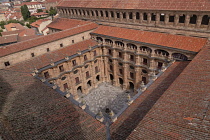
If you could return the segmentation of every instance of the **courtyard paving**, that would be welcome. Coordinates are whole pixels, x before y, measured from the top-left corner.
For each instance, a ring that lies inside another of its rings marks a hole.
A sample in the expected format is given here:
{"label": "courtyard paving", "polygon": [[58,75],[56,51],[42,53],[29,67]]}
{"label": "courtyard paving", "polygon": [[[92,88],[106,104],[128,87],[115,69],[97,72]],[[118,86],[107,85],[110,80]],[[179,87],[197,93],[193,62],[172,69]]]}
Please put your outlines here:
{"label": "courtyard paving", "polygon": [[128,94],[130,94],[132,97],[134,93],[128,93],[128,91],[123,90],[119,87],[112,86],[111,84],[107,83],[102,83],[96,88],[91,90],[88,95],[83,95],[83,98],[80,97],[79,102],[83,99],[93,113],[97,114],[99,111],[100,109],[103,113],[107,107],[108,108],[112,110],[115,114],[119,112],[127,102],[127,98]]}

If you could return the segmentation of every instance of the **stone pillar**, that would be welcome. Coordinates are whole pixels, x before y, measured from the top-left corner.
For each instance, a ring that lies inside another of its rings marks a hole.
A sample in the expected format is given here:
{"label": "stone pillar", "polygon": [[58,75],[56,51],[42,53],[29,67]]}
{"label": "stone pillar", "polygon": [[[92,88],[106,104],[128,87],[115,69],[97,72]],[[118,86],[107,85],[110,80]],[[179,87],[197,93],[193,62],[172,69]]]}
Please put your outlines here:
{"label": "stone pillar", "polygon": [[160,17],[160,13],[156,13],[156,19],[155,24],[158,25],[159,25]]}
{"label": "stone pillar", "polygon": [[155,63],[154,59],[150,59],[150,63],[149,68],[151,70],[155,70],[156,68],[155,67]]}
{"label": "stone pillar", "polygon": [[[92,88],[96,88],[96,82],[95,71],[95,67],[94,62],[93,60],[90,64],[90,68],[89,71],[90,75],[92,78],[91,77],[92,81],[91,79],[92,83]],[[98,67],[100,66],[99,64]]]}
{"label": "stone pillar", "polygon": [[118,61],[117,60],[113,60],[113,74],[114,78],[113,83],[114,81],[113,85],[115,86],[119,86],[118,80],[119,82],[118,78],[119,80],[118,74],[119,70],[118,69]]}
{"label": "stone pillar", "polygon": [[179,15],[177,14],[175,14],[174,26],[177,26],[179,22]]}
{"label": "stone pillar", "polygon": [[141,68],[140,67],[136,67],[135,70],[135,82],[134,86],[135,84],[134,91],[136,91],[138,89],[141,81],[141,75],[140,77]]}
{"label": "stone pillar", "polygon": [[123,66],[123,88],[125,91],[128,87],[128,64],[125,63]]}
{"label": "stone pillar", "polygon": [[151,22],[151,13],[147,13],[147,23],[150,24]]}
{"label": "stone pillar", "polygon": [[123,19],[123,14],[124,13],[120,12],[120,21],[124,20]]}
{"label": "stone pillar", "polygon": [[140,12],[140,23],[144,22],[143,21],[143,14],[144,13]]}
{"label": "stone pillar", "polygon": [[169,14],[165,14],[165,18],[164,21],[165,25],[167,25],[169,21]]}
{"label": "stone pillar", "polygon": [[187,14],[185,18],[185,27],[188,27],[190,20],[190,15]]}
{"label": "stone pillar", "polygon": [[198,15],[197,17],[196,24],[196,28],[200,28],[202,20],[203,15],[202,17],[202,15]]}
{"label": "stone pillar", "polygon": [[116,11],[112,11],[114,12],[114,21],[118,20],[117,19],[117,12]]}
{"label": "stone pillar", "polygon": [[133,20],[134,24],[136,21],[136,12],[132,12],[132,13],[133,18],[132,16]]}
{"label": "stone pillar", "polygon": [[126,12],[126,21],[129,21],[129,12]]}
{"label": "stone pillar", "polygon": [[101,79],[100,81],[105,82],[105,74],[104,67],[105,69],[103,61],[103,57],[101,56],[99,63],[99,67],[100,71]]}
{"label": "stone pillar", "polygon": [[210,30],[210,18],[209,21],[207,30]]}
{"label": "stone pillar", "polygon": [[[108,73],[108,65],[107,61],[108,63],[108,58],[107,57],[103,57],[104,71],[104,80],[107,81],[108,79],[109,74]],[[107,54],[107,50],[104,46],[103,48],[103,55],[106,55]]]}

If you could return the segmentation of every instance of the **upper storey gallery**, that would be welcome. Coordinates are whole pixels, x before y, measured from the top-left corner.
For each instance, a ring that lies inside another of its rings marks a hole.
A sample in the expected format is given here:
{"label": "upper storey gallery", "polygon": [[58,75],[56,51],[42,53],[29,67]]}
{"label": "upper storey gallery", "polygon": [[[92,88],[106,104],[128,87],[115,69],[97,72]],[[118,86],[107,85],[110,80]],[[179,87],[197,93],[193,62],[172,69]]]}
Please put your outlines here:
{"label": "upper storey gallery", "polygon": [[[64,0],[59,3],[57,7],[61,17],[75,18],[84,19],[88,19],[97,21],[102,23],[109,22],[117,24],[121,23],[125,24],[129,23],[129,26],[147,26],[147,30],[152,30],[157,29],[157,27],[161,28],[174,29],[180,29],[184,30],[200,32],[200,31],[208,33],[210,29],[210,24],[209,20],[210,16],[210,0],[181,0],[183,1],[177,0],[134,0],[114,0],[110,1],[106,0],[82,0],[78,1],[74,0]],[[207,34],[202,36],[208,36]],[[158,30],[163,32],[161,29]]]}

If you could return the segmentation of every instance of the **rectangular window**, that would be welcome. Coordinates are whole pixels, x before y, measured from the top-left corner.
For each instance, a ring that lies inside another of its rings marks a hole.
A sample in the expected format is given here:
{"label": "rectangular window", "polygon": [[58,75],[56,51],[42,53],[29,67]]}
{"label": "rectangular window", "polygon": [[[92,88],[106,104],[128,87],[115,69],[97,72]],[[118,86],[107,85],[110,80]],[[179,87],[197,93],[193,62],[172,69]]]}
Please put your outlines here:
{"label": "rectangular window", "polygon": [[119,52],[119,58],[122,58],[122,54],[123,53]]}
{"label": "rectangular window", "polygon": [[86,78],[89,78],[90,77],[89,72],[88,70],[86,73]]}
{"label": "rectangular window", "polygon": [[67,90],[68,88],[68,84],[66,82],[64,85],[63,83],[64,90]]}
{"label": "rectangular window", "polygon": [[72,43],[74,43],[74,40],[72,40]]}
{"label": "rectangular window", "polygon": [[74,67],[75,66],[78,64],[76,64],[76,60],[73,60],[72,62]]}
{"label": "rectangular window", "polygon": [[61,66],[59,66],[60,73],[61,72],[65,71],[64,70],[64,68],[62,64]]}
{"label": "rectangular window", "polygon": [[83,35],[82,40],[84,40],[84,36]]}
{"label": "rectangular window", "polygon": [[161,68],[163,64],[162,62],[158,62],[158,69],[162,69]]}
{"label": "rectangular window", "polygon": [[110,70],[113,71],[113,68],[111,64],[110,66]]}
{"label": "rectangular window", "polygon": [[84,60],[86,61],[87,60],[87,56],[85,54],[84,56]]}
{"label": "rectangular window", "polygon": [[60,47],[63,47],[63,44],[61,42]]}
{"label": "rectangular window", "polygon": [[132,55],[130,55],[130,60],[133,61],[134,61],[134,56]]}
{"label": "rectangular window", "polygon": [[98,73],[99,72],[98,67],[97,65],[95,68],[95,73]]}
{"label": "rectangular window", "polygon": [[79,84],[79,77],[77,77],[75,78],[76,84]]}
{"label": "rectangular window", "polygon": [[134,73],[130,72],[130,78],[134,79],[132,78],[134,78]]}
{"label": "rectangular window", "polygon": [[51,51],[49,50],[51,49],[47,48],[47,52]]}
{"label": "rectangular window", "polygon": [[94,54],[95,57],[97,54],[95,49]]}
{"label": "rectangular window", "polygon": [[109,51],[109,55],[112,55],[112,51],[110,49]]}
{"label": "rectangular window", "polygon": [[35,56],[34,53],[31,53],[31,56],[34,57]]}
{"label": "rectangular window", "polygon": [[143,58],[143,64],[146,65],[147,65],[147,59]]}
{"label": "rectangular window", "polygon": [[9,66],[10,65],[9,61],[5,62],[4,61],[5,66]]}
{"label": "rectangular window", "polygon": [[121,69],[119,69],[120,74],[123,74],[123,70]]}
{"label": "rectangular window", "polygon": [[49,72],[45,72],[44,75],[45,78],[48,79],[50,77]]}

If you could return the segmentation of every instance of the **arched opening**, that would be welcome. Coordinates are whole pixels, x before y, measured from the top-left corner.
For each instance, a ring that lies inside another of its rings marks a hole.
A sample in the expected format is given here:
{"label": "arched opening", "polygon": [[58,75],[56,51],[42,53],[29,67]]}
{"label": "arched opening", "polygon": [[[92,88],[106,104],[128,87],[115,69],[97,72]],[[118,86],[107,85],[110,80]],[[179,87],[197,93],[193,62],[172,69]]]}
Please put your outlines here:
{"label": "arched opening", "polygon": [[113,85],[113,82],[114,78],[112,74],[110,74],[110,80]]}
{"label": "arched opening", "polygon": [[166,14],[162,13],[160,15],[160,21],[164,21],[165,19],[165,15]]}
{"label": "arched opening", "polygon": [[92,16],[94,16],[94,12],[92,10],[91,12]]}
{"label": "arched opening", "polygon": [[113,41],[109,39],[105,39],[105,43],[111,45],[113,44]]}
{"label": "arched opening", "polygon": [[76,8],[75,11],[76,15],[78,15],[78,12]]}
{"label": "arched opening", "polygon": [[156,20],[156,16],[155,13],[152,13],[151,16],[151,20],[154,21]]}
{"label": "arched opening", "polygon": [[137,46],[133,44],[129,43],[127,45],[128,48],[133,49],[137,49]]}
{"label": "arched opening", "polygon": [[95,11],[97,18],[98,16],[98,11],[97,10]]}
{"label": "arched opening", "polygon": [[100,81],[100,75],[97,75],[96,78],[97,82]]}
{"label": "arched opening", "polygon": [[89,17],[90,14],[88,10],[87,9],[87,14]]}
{"label": "arched opening", "polygon": [[83,9],[82,12],[83,10],[83,15],[86,15],[85,11]]}
{"label": "arched opening", "polygon": [[74,15],[75,14],[73,9],[71,9],[71,11],[73,14]]}
{"label": "arched opening", "polygon": [[167,51],[159,49],[157,49],[156,51],[155,49],[155,54],[167,56],[169,56],[169,53]]}
{"label": "arched opening", "polygon": [[147,13],[144,13],[143,16],[143,20],[147,20]]}
{"label": "arched opening", "polygon": [[119,81],[120,85],[123,85],[123,79],[121,78],[119,78]]}
{"label": "arched opening", "polygon": [[77,93],[80,94],[82,93],[82,87],[80,85],[77,89]]}
{"label": "arched opening", "polygon": [[100,37],[96,37],[96,40],[99,42],[103,42],[103,39]]}
{"label": "arched opening", "polygon": [[87,83],[88,88],[92,86],[91,84],[91,80],[90,79]]}
{"label": "arched opening", "polygon": [[192,24],[196,24],[197,16],[196,15],[192,15],[194,16],[190,17],[190,23]]}
{"label": "arched opening", "polygon": [[140,15],[139,12],[136,12],[136,19],[139,20],[140,19]]}
{"label": "arched opening", "polygon": [[142,81],[143,81],[145,85],[146,83],[146,79],[147,81],[146,77],[142,77]]}
{"label": "arched opening", "polygon": [[131,11],[129,14],[129,19],[133,19],[133,15]]}
{"label": "arched opening", "polygon": [[141,46],[140,49],[142,51],[146,51],[150,53],[152,52],[152,49],[148,47],[144,46]]}
{"label": "arched opening", "polygon": [[111,17],[114,18],[114,13],[115,12],[111,11]]}
{"label": "arched opening", "polygon": [[187,61],[188,59],[189,58],[185,55],[180,53],[173,53],[172,56],[175,60],[183,61]]}
{"label": "arched opening", "polygon": [[209,23],[209,19],[208,15],[204,15],[202,19],[202,20],[201,24],[204,25],[208,25]]}
{"label": "arched opening", "polygon": [[105,11],[106,17],[108,17],[108,11]]}
{"label": "arched opening", "polygon": [[79,11],[79,15],[82,15],[81,12],[80,8],[78,11]]}
{"label": "arched opening", "polygon": [[126,13],[123,13],[123,18],[126,19]]}
{"label": "arched opening", "polygon": [[181,16],[179,16],[179,23],[184,23],[185,21],[185,15],[184,14]]}
{"label": "arched opening", "polygon": [[124,47],[124,43],[119,41],[115,41],[116,46],[120,46]]}
{"label": "arched opening", "polygon": [[131,82],[129,82],[129,89],[133,91],[134,91],[134,84]]}
{"label": "arched opening", "polygon": [[105,16],[103,15],[103,11],[100,11],[101,17]]}

